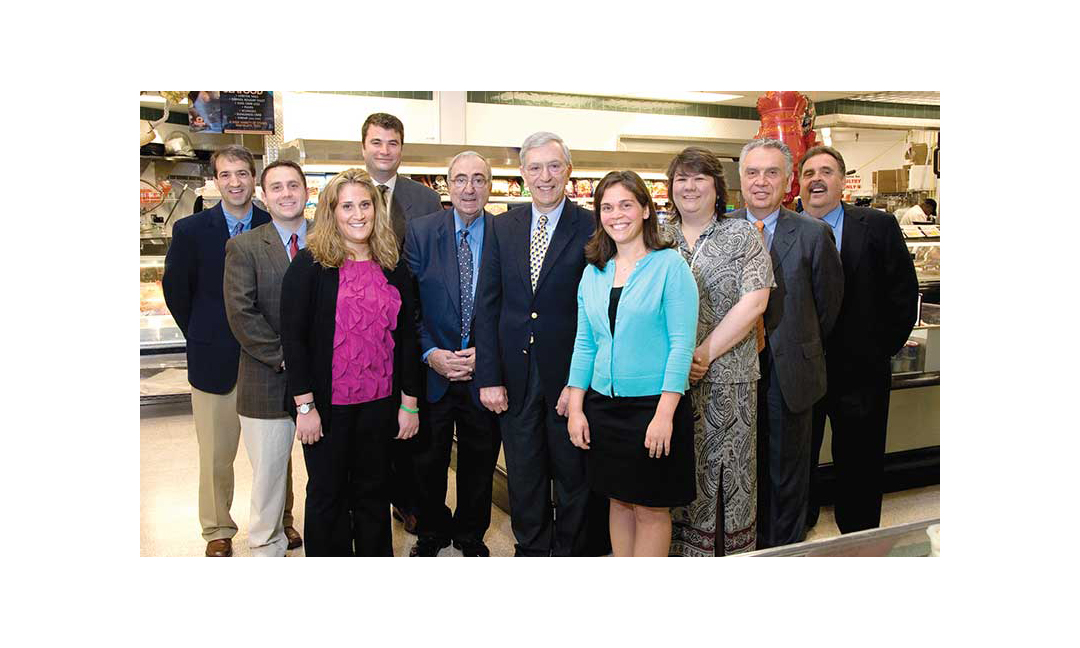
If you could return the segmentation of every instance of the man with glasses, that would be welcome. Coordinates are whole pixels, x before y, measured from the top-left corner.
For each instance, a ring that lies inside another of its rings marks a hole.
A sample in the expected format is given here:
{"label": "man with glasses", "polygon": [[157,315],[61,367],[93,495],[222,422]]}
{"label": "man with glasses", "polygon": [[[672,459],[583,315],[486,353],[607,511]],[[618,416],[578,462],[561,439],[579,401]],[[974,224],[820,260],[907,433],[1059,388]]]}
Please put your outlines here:
{"label": "man with glasses", "polygon": [[[584,247],[595,229],[594,214],[565,198],[565,186],[572,170],[571,154],[562,139],[553,133],[539,132],[527,137],[520,150],[520,170],[531,193],[531,204],[522,205],[493,220],[490,242],[486,243],[476,302],[475,334],[477,354],[475,383],[479,386],[482,405],[499,415],[507,467],[512,526],[516,540],[516,556],[579,555],[603,552],[606,544],[606,511],[600,510],[604,532],[591,539],[586,531],[590,494],[585,478],[585,453],[571,444],[567,428],[568,391],[566,387],[577,326],[577,287],[585,266]],[[549,497],[553,480],[555,495],[554,517]]]}
{"label": "man with glasses", "polygon": [[[419,511],[418,540],[410,556],[435,556],[452,541],[464,556],[490,556],[489,548],[482,542],[491,518],[492,477],[501,440],[495,415],[482,406],[473,378],[476,356],[472,333],[475,317],[476,284],[490,244],[493,217],[484,210],[491,190],[491,167],[485,158],[470,150],[453,157],[448,172],[452,208],[408,221],[404,250],[405,260],[417,282],[421,315],[418,330],[423,361],[427,364],[426,403],[420,410],[420,433],[416,459]],[[456,509],[452,516],[446,504],[447,477],[455,428],[457,436]]]}

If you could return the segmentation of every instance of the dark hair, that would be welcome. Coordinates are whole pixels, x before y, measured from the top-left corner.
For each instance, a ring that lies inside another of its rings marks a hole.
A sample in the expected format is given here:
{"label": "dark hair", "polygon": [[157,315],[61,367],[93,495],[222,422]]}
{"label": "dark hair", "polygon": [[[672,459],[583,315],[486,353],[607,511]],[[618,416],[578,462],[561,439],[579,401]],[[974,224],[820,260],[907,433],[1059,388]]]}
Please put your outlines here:
{"label": "dark hair", "polygon": [[279,159],[266,166],[261,173],[259,184],[265,192],[265,181],[268,171],[275,168],[286,167],[294,169],[299,175],[305,189],[307,189],[306,178],[299,164],[290,160],[281,160]]}
{"label": "dark hair", "polygon": [[216,178],[217,172],[216,161],[222,157],[237,159],[247,163],[252,176],[255,176],[255,164],[254,159],[250,151],[244,146],[232,144],[225,147],[214,152],[210,158],[210,163],[213,176]]}
{"label": "dark hair", "polygon": [[924,210],[928,215],[932,215],[936,216],[937,204],[935,200],[931,198],[925,198],[922,203],[929,208],[930,211]]}
{"label": "dark hair", "polygon": [[647,208],[648,214],[643,223],[643,236],[645,247],[649,250],[658,250],[676,247],[674,241],[665,238],[660,234],[657,211],[646,186],[638,174],[631,170],[609,172],[599,183],[593,193],[595,212],[595,231],[585,247],[586,261],[603,271],[607,262],[615,255],[616,247],[614,242],[602,226],[600,211],[604,193],[612,186],[618,184],[630,191],[640,205]]}
{"label": "dark hair", "polygon": [[687,147],[672,159],[667,170],[668,195],[670,200],[674,218],[682,218],[674,199],[673,180],[676,172],[690,173],[695,174],[700,173],[713,178],[716,194],[715,211],[718,216],[725,214],[727,199],[726,183],[719,158],[709,150],[699,147]]}
{"label": "dark hair", "polygon": [[378,127],[397,132],[402,141],[401,144],[404,145],[404,129],[402,121],[395,116],[385,113],[373,113],[367,117],[362,127],[362,146],[366,139],[366,135],[370,126],[374,125]]}
{"label": "dark hair", "polygon": [[843,158],[839,151],[830,146],[820,145],[811,148],[805,152],[799,163],[798,173],[801,176],[804,164],[810,158],[820,154],[826,154],[834,158],[838,164],[840,176],[842,177],[846,176],[846,166]]}

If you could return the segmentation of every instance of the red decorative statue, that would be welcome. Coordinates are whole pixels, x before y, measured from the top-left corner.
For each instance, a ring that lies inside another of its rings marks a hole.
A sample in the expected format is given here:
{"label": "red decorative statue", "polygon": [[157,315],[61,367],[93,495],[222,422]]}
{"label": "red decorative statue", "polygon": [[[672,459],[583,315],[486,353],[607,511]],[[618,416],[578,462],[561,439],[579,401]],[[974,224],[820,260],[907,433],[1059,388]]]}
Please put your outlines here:
{"label": "red decorative statue", "polygon": [[[762,122],[755,138],[769,138],[783,141],[790,149],[793,162],[793,170],[797,170],[803,156],[808,149],[818,144],[814,130],[815,111],[812,103],[806,95],[793,91],[770,91],[757,99],[757,108]],[[784,206],[790,209],[799,193],[798,174],[793,172],[792,184],[784,198]]]}

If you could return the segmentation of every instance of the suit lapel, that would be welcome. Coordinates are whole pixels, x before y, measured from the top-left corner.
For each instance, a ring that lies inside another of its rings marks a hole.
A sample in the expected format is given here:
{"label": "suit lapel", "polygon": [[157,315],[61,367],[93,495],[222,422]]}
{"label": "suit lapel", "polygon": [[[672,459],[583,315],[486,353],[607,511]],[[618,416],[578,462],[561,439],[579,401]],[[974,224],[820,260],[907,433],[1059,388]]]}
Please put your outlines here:
{"label": "suit lapel", "polygon": [[531,220],[532,208],[530,204],[515,215],[513,225],[514,230],[510,240],[519,241],[518,253],[516,263],[521,278],[526,290],[532,293],[529,265],[530,261],[531,229]]}
{"label": "suit lapel", "polygon": [[290,262],[287,251],[282,243],[276,227],[271,223],[262,228],[263,233],[262,238],[263,242],[266,246],[266,253],[270,260],[274,273],[278,276],[283,276]]}
{"label": "suit lapel", "polygon": [[439,263],[447,279],[444,283],[454,309],[457,321],[460,321],[460,272],[457,259],[457,240],[454,221],[453,211],[449,209],[440,221],[437,233],[438,246],[440,259]]}
{"label": "suit lapel", "polygon": [[841,246],[841,258],[844,271],[846,276],[854,276],[862,257],[867,241],[867,234],[865,221],[863,216],[848,212],[845,205],[841,202],[843,213],[843,228]]}
{"label": "suit lapel", "polygon": [[792,213],[781,207],[775,229],[770,253],[773,259],[774,266],[774,270],[779,269],[782,265],[784,259],[793,247],[797,237],[796,230],[796,225],[792,217]]}
{"label": "suit lapel", "polygon": [[[474,269],[474,273],[479,273],[484,263],[484,259],[483,250],[490,250],[492,246],[490,242],[493,236],[493,216],[484,210],[482,216],[484,220],[484,231],[482,253],[479,262],[479,266]],[[470,322],[470,328],[475,322],[477,308],[474,307],[471,321]],[[474,300],[475,303],[475,295]]]}
{"label": "suit lapel", "polygon": [[550,273],[551,269],[559,255],[576,233],[579,216],[577,206],[570,198],[565,198],[564,207],[557,226],[548,245],[543,263],[537,281],[537,291],[539,290],[546,276]]}
{"label": "suit lapel", "polygon": [[226,222],[224,212],[220,202],[212,208],[213,213],[208,223],[208,227],[214,232],[216,237],[223,242],[227,242],[230,237],[230,232]]}

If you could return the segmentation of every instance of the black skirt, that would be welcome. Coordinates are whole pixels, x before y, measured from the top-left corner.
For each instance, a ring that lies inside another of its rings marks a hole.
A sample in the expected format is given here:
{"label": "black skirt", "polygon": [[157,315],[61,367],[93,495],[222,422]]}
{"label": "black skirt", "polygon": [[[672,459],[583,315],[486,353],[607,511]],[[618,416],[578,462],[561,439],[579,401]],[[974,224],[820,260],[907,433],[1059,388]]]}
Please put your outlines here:
{"label": "black skirt", "polygon": [[584,412],[590,429],[590,448],[587,453],[589,487],[600,494],[628,503],[652,507],[670,507],[687,505],[696,498],[694,447],[693,410],[688,392],[681,398],[674,415],[670,455],[651,459],[644,444],[647,428],[655,414],[660,395],[633,397],[607,397],[589,388],[584,401]]}

